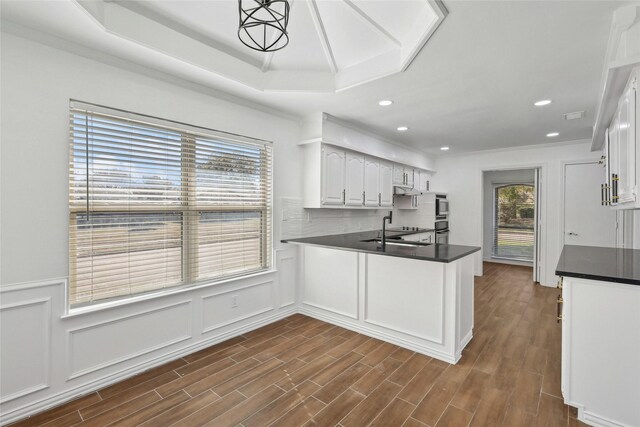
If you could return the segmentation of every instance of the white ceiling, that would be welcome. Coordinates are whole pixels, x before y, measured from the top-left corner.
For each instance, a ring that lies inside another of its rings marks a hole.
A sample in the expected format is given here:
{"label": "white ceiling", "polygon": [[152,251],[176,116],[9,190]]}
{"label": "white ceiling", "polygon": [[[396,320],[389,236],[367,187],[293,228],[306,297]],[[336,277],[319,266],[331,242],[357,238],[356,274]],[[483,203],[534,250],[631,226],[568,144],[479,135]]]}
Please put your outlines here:
{"label": "white ceiling", "polygon": [[[265,63],[265,54],[235,49],[236,23],[221,25],[220,29],[232,33],[225,39],[207,27],[207,13],[228,6],[237,12],[235,0],[125,2],[129,5],[113,13],[100,9],[101,2],[82,2],[83,8],[73,0],[32,2],[2,0],[3,19],[69,40],[95,50],[302,117],[324,111],[340,118],[356,122],[385,137],[428,152],[439,152],[439,146],[448,145],[451,153],[590,138],[607,41],[613,10],[629,2],[610,1],[444,1],[449,14],[405,71],[334,93],[325,91],[330,80],[321,76],[306,88],[301,82],[311,81],[306,73],[326,73],[327,62],[315,45],[307,54],[294,35],[312,24],[308,12],[296,23],[294,10],[305,10],[307,0],[295,0],[292,8],[290,53],[274,55],[267,69],[268,85],[250,85],[254,70]],[[358,0],[357,4],[371,16],[393,15],[389,5],[404,4],[397,9],[406,11],[419,6],[417,0]],[[343,68],[376,55],[389,43],[378,31],[376,44],[365,46],[360,54],[336,51],[336,57]],[[321,5],[325,18],[332,15],[338,28],[347,15],[337,9],[343,0],[315,0]],[[130,13],[148,18],[145,22],[136,22],[137,38],[117,36],[130,30]],[[402,20],[387,19],[384,28],[402,38]],[[564,121],[561,114],[579,110],[586,110],[584,119]],[[533,101],[551,98],[554,103],[545,107],[533,107]],[[379,99],[393,99],[394,105],[384,108],[377,105]],[[553,130],[561,135],[552,140],[544,136]],[[403,124],[410,130],[401,134],[394,129]],[[256,86],[282,89],[275,91],[257,90]],[[274,77],[273,71],[283,71],[280,77]],[[200,58],[195,64],[187,55]],[[176,29],[184,28],[176,40]],[[349,46],[336,40],[335,46]]]}

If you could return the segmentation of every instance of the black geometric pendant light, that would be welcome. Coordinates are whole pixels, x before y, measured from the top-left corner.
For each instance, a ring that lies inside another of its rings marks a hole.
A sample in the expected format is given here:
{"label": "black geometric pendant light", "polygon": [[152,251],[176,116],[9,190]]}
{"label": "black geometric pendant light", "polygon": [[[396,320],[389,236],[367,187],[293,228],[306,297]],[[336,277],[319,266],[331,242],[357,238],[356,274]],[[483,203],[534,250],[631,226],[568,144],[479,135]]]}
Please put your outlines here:
{"label": "black geometric pendant light", "polygon": [[279,50],[285,47],[289,41],[287,30],[290,8],[288,0],[239,0],[239,23],[238,36],[241,42],[252,49],[264,52],[270,52]]}

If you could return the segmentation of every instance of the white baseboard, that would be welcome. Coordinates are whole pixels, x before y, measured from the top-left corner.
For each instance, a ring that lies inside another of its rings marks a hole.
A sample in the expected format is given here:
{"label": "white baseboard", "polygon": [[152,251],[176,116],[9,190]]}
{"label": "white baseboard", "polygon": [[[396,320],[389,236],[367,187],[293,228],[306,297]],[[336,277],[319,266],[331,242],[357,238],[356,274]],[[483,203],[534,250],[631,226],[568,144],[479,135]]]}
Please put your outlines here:
{"label": "white baseboard", "polygon": [[299,310],[301,314],[354,331],[370,337],[376,338],[414,351],[455,365],[460,358],[460,356],[453,357],[449,354],[438,351],[401,338],[397,336],[381,332],[353,322],[346,321],[335,316],[322,312],[311,307],[302,306]]}
{"label": "white baseboard", "polygon": [[1,414],[0,419],[0,425],[5,425],[36,414],[96,391],[110,385],[134,376],[153,368],[187,355],[259,328],[297,313],[297,309],[293,307],[276,314],[242,326],[227,332],[193,344],[188,345],[118,372],[89,382],[69,390]]}
{"label": "white baseboard", "polygon": [[596,427],[634,427],[631,425],[623,424],[597,415],[585,410],[579,411],[578,419],[583,422],[589,425]]}

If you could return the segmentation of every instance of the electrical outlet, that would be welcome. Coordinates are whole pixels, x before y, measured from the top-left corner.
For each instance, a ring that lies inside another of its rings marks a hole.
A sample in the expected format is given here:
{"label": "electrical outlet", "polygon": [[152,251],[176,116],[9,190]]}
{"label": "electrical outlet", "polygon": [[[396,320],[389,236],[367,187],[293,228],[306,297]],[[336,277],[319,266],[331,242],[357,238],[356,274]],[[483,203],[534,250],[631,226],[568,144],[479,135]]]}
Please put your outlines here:
{"label": "electrical outlet", "polygon": [[237,295],[233,295],[232,298],[232,303],[231,307],[234,308],[238,307],[238,297]]}

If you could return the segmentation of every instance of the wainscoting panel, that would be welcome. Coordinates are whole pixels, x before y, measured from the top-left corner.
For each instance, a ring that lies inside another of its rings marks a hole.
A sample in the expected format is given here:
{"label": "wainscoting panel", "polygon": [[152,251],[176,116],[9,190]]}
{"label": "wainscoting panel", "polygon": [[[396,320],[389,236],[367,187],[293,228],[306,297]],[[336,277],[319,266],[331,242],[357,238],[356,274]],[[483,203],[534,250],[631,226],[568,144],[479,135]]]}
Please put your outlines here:
{"label": "wainscoting panel", "polygon": [[93,324],[76,329],[68,331],[69,380],[107,367],[172,345],[191,338],[191,301],[182,301],[176,303],[104,322]]}
{"label": "wainscoting panel", "polygon": [[5,403],[21,397],[26,396],[49,387],[50,383],[50,357],[51,301],[50,297],[47,297],[3,305],[0,309],[0,321],[2,341],[0,348],[0,379],[0,403]]}
{"label": "wainscoting panel", "polygon": [[358,253],[311,246],[304,246],[304,288],[303,303],[307,305],[352,318],[358,320]]}
{"label": "wainscoting panel", "polygon": [[296,284],[298,280],[297,258],[298,248],[297,246],[292,248],[277,251],[276,260],[276,267],[279,273],[280,293],[280,307],[285,307],[294,304],[296,301]]}
{"label": "wainscoting panel", "polygon": [[268,312],[274,309],[273,287],[274,283],[273,280],[261,283],[253,284],[204,296],[202,301],[203,309],[202,316],[203,334],[239,321]]}

